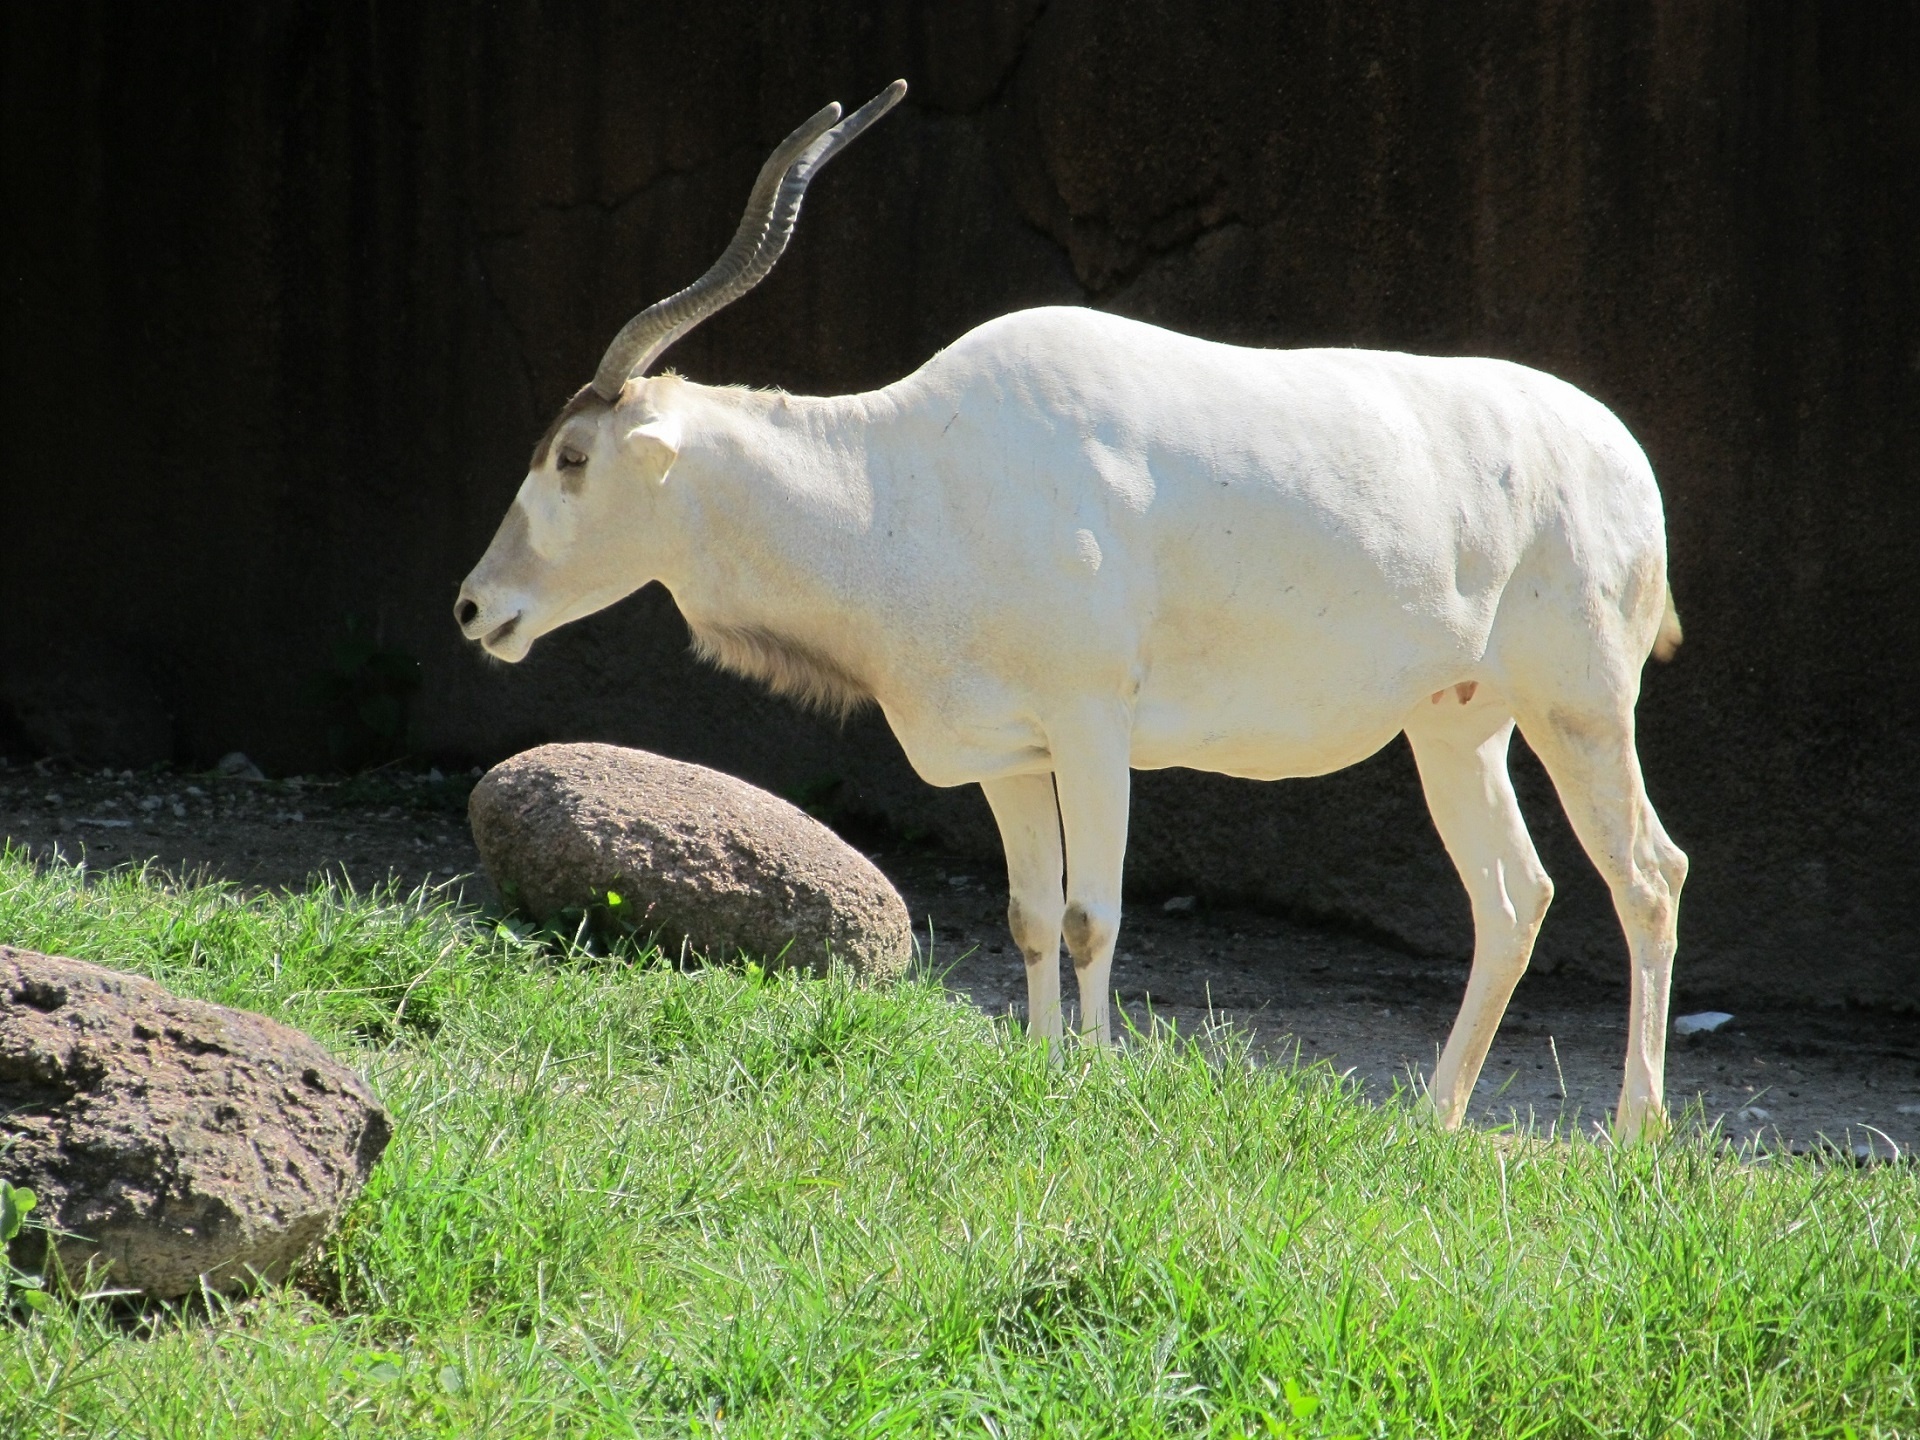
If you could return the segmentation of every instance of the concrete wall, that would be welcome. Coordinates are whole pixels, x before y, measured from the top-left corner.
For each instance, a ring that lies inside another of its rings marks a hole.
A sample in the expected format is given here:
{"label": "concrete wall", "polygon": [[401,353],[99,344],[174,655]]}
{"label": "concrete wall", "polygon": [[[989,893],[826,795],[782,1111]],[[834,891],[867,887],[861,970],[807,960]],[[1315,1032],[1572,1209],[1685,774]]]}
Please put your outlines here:
{"label": "concrete wall", "polygon": [[[518,482],[529,446],[626,316],[700,272],[725,241],[764,151],[825,98],[861,101],[898,73],[914,85],[907,105],[826,172],[787,259],[763,289],[681,343],[672,361],[693,378],[833,391],[891,380],[981,319],[1032,302],[1089,303],[1221,339],[1501,355],[1562,374],[1616,408],[1648,449],[1667,496],[1686,649],[1647,678],[1641,743],[1654,799],[1696,864],[1683,915],[1682,992],[1911,1004],[1920,991],[1913,853],[1919,797],[1915,441],[1920,438],[1920,15],[1895,7],[1770,3],[1235,3],[978,0],[941,4],[266,4],[10,6],[0,62],[5,208],[0,392],[9,430],[0,676],[13,742],[201,762],[238,747],[280,772],[325,764],[327,718],[312,687],[350,613],[423,665],[412,730],[424,755],[487,761],[537,739],[603,737],[710,762],[782,788],[843,776],[845,799],[975,847],[992,842],[978,797],[921,786],[873,717],[837,730],[690,664],[671,601],[652,590],[550,639],[520,668],[489,667],[456,640],[450,600]],[[1140,777],[1131,878],[1144,892],[1202,889],[1343,917],[1422,948],[1465,953],[1466,915],[1399,745],[1341,777],[1261,786],[1175,772]],[[1560,896],[1541,959],[1621,974],[1610,909],[1530,757],[1515,763]]]}

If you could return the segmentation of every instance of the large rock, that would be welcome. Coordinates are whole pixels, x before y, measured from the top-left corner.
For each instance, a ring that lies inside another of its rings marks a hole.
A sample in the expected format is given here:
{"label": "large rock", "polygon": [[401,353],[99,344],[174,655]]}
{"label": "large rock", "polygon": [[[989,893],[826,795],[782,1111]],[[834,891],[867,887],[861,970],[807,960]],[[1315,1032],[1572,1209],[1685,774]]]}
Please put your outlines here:
{"label": "large rock", "polygon": [[472,791],[468,812],[483,865],[501,893],[540,919],[603,902],[608,891],[617,892],[640,924],[659,928],[662,943],[673,950],[683,937],[694,950],[720,958],[738,951],[818,969],[829,949],[868,975],[886,977],[902,972],[912,953],[911,921],[902,899],[872,863],[798,808],[748,783],[712,770],[637,750],[599,744],[564,744],[529,750],[494,767]]}
{"label": "large rock", "polygon": [[[155,1298],[244,1289],[258,1280],[277,1282],[327,1232],[362,1185],[391,1136],[388,1118],[363,1081],[305,1035],[259,1015],[177,997],[151,981],[75,960],[0,946],[0,1177],[33,1189],[41,1202],[34,1217],[58,1229],[59,1264],[69,1279],[81,1280],[92,1262],[92,1284],[136,1288]],[[31,1230],[15,1241],[15,1259],[34,1269],[45,1260],[46,1234]]]}

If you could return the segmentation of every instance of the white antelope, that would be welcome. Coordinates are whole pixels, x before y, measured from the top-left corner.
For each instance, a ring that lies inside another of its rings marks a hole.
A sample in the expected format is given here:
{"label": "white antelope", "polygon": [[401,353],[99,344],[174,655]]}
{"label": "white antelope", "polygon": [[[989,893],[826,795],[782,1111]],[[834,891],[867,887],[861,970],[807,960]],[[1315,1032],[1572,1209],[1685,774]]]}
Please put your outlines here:
{"label": "white antelope", "polygon": [[1476,939],[1465,1000],[1427,1090],[1440,1120],[1457,1126],[1553,893],[1511,789],[1506,758],[1516,722],[1548,770],[1583,846],[1610,886],[1631,955],[1630,1026],[1616,1129],[1631,1136],[1663,1125],[1664,1041],[1679,895],[1688,864],[1649,804],[1636,751],[1634,712],[1644,660],[1677,644],[1660,497],[1646,457],[1614,414],[1566,382],[1508,362],[1336,349],[1269,351],[1209,343],[1084,308],[1036,308],[984,323],[901,381],[867,394],[816,398],[645,375],[672,340],[759,281],[784,249],[810,175],[905,93],[899,82],[843,123],[830,105],[789,138],[763,167],[736,239],[705,278],[632,319],[535,449],[528,476],[455,607],[463,632],[501,660],[519,661],[538,637],[658,579],[670,590],[706,658],[830,710],[877,702],[919,775],[938,786],[980,783],[1005,842],[1012,932],[1026,960],[1031,1033],[1062,1035],[1059,948],[1063,931],[1078,976],[1081,1026],[1109,1041],[1109,971],[1119,926],[1131,769],[1182,766],[1259,779],[1323,774],[1361,761],[1403,731],[1411,742],[1433,821],[1470,895]]}

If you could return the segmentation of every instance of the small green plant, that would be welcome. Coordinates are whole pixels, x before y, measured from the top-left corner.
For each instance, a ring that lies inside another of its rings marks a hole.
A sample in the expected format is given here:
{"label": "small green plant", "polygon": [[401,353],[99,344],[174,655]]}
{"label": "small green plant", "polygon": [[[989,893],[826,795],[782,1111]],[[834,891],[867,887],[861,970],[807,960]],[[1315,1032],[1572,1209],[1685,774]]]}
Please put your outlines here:
{"label": "small green plant", "polygon": [[633,907],[620,893],[608,889],[602,899],[585,906],[567,906],[538,921],[525,910],[518,885],[509,879],[501,888],[506,914],[498,923],[503,934],[518,942],[541,944],[558,953],[576,951],[597,955],[636,955],[648,950],[652,935],[644,913],[636,915]]}
{"label": "small green plant", "polygon": [[875,812],[862,803],[858,790],[843,776],[829,774],[814,777],[782,792],[784,798],[861,849],[919,845],[933,838],[933,832],[925,827],[902,822]]}
{"label": "small green plant", "polygon": [[401,757],[407,749],[409,703],[422,682],[420,662],[404,652],[386,647],[360,617],[349,615],[345,621],[345,634],[333,642],[328,667],[312,684],[311,699],[326,715],[329,753],[336,768],[357,771]]}
{"label": "small green plant", "polygon": [[22,1270],[12,1262],[10,1246],[25,1226],[27,1217],[37,1205],[37,1197],[31,1189],[14,1185],[0,1178],[0,1246],[7,1251],[0,1274],[0,1290],[4,1291],[5,1309],[12,1314],[21,1310],[44,1311],[53,1303],[44,1286],[43,1276]]}
{"label": "small green plant", "polygon": [[831,827],[845,816],[847,810],[845,778],[834,774],[810,779],[793,788],[786,796],[795,805],[814,818]]}

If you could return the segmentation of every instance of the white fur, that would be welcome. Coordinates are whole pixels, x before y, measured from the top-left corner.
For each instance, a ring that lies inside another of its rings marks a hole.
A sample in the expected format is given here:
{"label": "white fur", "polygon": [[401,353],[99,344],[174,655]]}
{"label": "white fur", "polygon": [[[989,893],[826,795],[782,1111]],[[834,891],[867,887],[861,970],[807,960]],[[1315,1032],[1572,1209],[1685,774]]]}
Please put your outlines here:
{"label": "white fur", "polygon": [[[1060,1035],[1059,942],[1064,929],[1078,974],[1084,1028],[1106,1041],[1131,768],[1183,766],[1261,779],[1320,774],[1358,762],[1404,731],[1410,738],[1435,823],[1472,899],[1477,944],[1464,1006],[1429,1087],[1445,1122],[1457,1125],[1552,893],[1507,781],[1506,750],[1516,720],[1545,764],[1587,850],[1611,886],[1631,950],[1631,1028],[1618,1123],[1629,1134],[1661,1122],[1664,1038],[1679,889],[1687,866],[1648,804],[1634,748],[1633,715],[1642,664],[1671,620],[1661,502],[1646,457],[1610,411],[1560,380],[1502,361],[1346,350],[1260,351],[1205,342],[1090,310],[1050,307],[983,324],[901,382],[868,394],[820,399],[697,385],[672,376],[632,382],[614,407],[586,406],[565,420],[461,596],[465,632],[513,661],[541,634],[656,579],[667,585],[708,655],[832,707],[872,697],[920,774],[935,785],[982,784],[1007,844],[1013,931],[1028,961],[1031,1030]],[[565,446],[589,457],[566,481],[553,468]]]}

